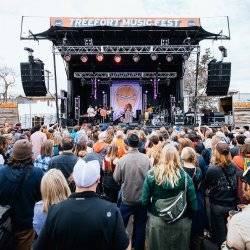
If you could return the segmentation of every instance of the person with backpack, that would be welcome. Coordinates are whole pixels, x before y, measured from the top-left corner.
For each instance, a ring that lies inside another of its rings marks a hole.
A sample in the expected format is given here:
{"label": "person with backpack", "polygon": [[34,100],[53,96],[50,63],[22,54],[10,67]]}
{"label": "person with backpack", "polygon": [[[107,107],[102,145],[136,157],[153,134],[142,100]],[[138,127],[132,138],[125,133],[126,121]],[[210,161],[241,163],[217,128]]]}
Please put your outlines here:
{"label": "person with backpack", "polygon": [[227,222],[228,212],[235,209],[237,205],[237,170],[236,166],[232,162],[230,152],[230,145],[224,142],[220,142],[214,147],[211,162],[212,163],[208,168],[205,179],[205,183],[208,190],[209,196],[210,207],[211,215],[211,222],[212,238],[213,242],[217,244],[218,248],[225,241],[227,232],[227,228],[226,226]]}
{"label": "person with backpack", "polygon": [[181,159],[183,164],[183,168],[187,174],[191,177],[195,188],[196,195],[198,208],[196,212],[193,216],[192,221],[191,236],[190,249],[199,249],[199,245],[201,244],[200,238],[203,236],[205,227],[206,227],[207,221],[205,206],[204,189],[202,189],[203,177],[203,175],[201,169],[197,166],[196,165],[197,159],[197,155],[194,149],[190,147],[186,147],[182,150],[181,155]]}
{"label": "person with backpack", "polygon": [[159,163],[149,171],[144,182],[141,200],[143,205],[148,207],[149,214],[148,229],[148,249],[152,250],[171,249],[188,250],[189,248],[191,228],[191,216],[197,209],[197,203],[194,185],[192,180],[188,174],[184,170],[181,166],[180,156],[177,150],[174,146],[168,144],[163,148]]}
{"label": "person with backpack", "polygon": [[[35,236],[32,223],[33,219],[35,202],[41,200],[40,185],[43,175],[43,171],[39,168],[35,168],[33,164],[33,156],[32,145],[28,140],[22,139],[14,143],[13,152],[10,160],[7,165],[0,168],[0,205],[5,206],[10,206],[10,215],[14,240],[12,249],[23,250],[30,249]],[[7,249],[3,244],[1,241],[1,249]]]}

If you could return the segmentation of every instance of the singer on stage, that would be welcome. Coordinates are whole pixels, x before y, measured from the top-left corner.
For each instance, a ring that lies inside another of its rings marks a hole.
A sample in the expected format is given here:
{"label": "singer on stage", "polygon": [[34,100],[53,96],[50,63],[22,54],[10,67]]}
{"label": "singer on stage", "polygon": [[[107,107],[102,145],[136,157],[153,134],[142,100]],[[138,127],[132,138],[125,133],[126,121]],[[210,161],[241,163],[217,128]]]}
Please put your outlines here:
{"label": "singer on stage", "polygon": [[132,106],[130,103],[126,105],[125,108],[124,123],[132,123],[133,119],[133,115]]}

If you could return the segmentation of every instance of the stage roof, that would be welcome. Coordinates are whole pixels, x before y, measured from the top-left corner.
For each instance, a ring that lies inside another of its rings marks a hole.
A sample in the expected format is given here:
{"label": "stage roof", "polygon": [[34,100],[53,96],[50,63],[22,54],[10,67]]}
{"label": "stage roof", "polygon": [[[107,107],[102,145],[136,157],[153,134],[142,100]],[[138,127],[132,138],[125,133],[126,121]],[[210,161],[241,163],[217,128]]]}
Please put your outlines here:
{"label": "stage roof", "polygon": [[[173,45],[182,44],[184,40],[189,36],[192,40],[192,44],[197,44],[204,39],[222,39],[221,35],[208,32],[201,27],[199,18],[176,18],[178,19],[162,18],[96,18],[55,18],[50,18],[50,23],[51,27],[47,30],[41,33],[33,34],[33,38],[38,39],[47,39],[52,41],[57,46],[63,44],[63,38],[67,37],[67,44],[73,46],[79,46],[84,45],[84,39],[89,38],[93,39],[93,45],[151,45],[160,44],[162,39],[169,39],[169,44]],[[151,24],[146,26],[142,24]],[[105,24],[113,24],[109,26]]]}

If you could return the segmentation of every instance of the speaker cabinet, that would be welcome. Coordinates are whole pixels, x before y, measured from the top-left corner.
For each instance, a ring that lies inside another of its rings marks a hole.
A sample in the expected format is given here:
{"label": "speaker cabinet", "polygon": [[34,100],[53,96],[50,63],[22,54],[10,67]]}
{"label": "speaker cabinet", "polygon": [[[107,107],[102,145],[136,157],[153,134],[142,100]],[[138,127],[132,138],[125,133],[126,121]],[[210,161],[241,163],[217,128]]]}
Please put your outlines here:
{"label": "speaker cabinet", "polygon": [[206,92],[207,96],[220,96],[227,95],[230,83],[231,73],[231,63],[229,62],[217,62],[214,60],[208,64],[208,76]]}
{"label": "speaker cabinet", "polygon": [[35,61],[33,62],[28,62],[22,63],[20,64],[21,74],[21,78],[24,92],[26,96],[46,96],[47,92],[46,85],[45,87],[44,70],[44,65],[42,61]]}

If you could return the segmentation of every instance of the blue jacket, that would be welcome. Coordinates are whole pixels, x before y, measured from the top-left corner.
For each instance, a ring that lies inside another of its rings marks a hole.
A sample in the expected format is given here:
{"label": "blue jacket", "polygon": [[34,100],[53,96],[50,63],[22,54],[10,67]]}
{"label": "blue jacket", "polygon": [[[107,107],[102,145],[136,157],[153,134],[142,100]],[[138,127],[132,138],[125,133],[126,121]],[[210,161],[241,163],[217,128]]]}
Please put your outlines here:
{"label": "blue jacket", "polygon": [[33,165],[23,166],[16,168],[7,165],[0,168],[0,205],[7,205],[11,206],[12,210],[12,222],[15,230],[19,231],[32,228],[32,223],[34,211],[34,206],[37,201],[41,200],[40,185],[41,180],[43,175],[43,171],[39,168],[34,168]]}

